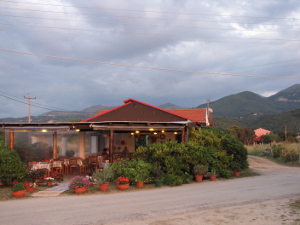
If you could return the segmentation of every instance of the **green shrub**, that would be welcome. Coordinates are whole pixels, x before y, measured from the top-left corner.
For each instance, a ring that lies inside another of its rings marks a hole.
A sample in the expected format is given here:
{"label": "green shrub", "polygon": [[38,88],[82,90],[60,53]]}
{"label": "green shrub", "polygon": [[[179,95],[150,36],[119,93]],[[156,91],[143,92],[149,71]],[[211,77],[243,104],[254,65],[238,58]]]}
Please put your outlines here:
{"label": "green shrub", "polygon": [[98,184],[103,184],[110,181],[110,180],[113,176],[113,170],[109,167],[111,166],[107,167],[100,171],[95,171],[97,172],[93,173],[92,177],[95,179],[95,183]]}
{"label": "green shrub", "polygon": [[279,144],[280,145],[274,145],[276,144],[272,145],[272,153],[274,158],[279,158],[281,155],[281,153],[284,148],[283,146]]}
{"label": "green shrub", "polygon": [[182,177],[174,174],[166,174],[163,179],[164,184],[168,185],[172,187],[175,186],[179,186],[183,184],[183,180]]}
{"label": "green shrub", "polygon": [[114,173],[114,176],[112,176],[116,179],[119,177],[129,177],[127,178],[131,181],[129,182],[134,182],[135,180],[135,170],[133,165],[134,161],[132,160],[133,161],[126,159],[119,161],[120,162],[115,162],[111,164],[111,168]]}
{"label": "green shrub", "polygon": [[24,181],[27,175],[27,173],[26,164],[22,162],[19,156],[15,150],[10,150],[2,146],[1,148],[0,146],[0,179],[4,186],[7,186],[11,184],[11,182],[15,180],[20,181]]}
{"label": "green shrub", "polygon": [[222,179],[223,178],[227,179],[231,177],[231,171],[230,171],[226,169],[223,169],[219,170],[219,175]]}
{"label": "green shrub", "polygon": [[297,150],[295,149],[282,149],[281,151],[280,158],[285,162],[293,162],[299,160],[299,154]]}
{"label": "green shrub", "polygon": [[26,189],[24,183],[22,182],[21,182],[14,184],[14,185],[11,190],[13,192],[21,191]]}

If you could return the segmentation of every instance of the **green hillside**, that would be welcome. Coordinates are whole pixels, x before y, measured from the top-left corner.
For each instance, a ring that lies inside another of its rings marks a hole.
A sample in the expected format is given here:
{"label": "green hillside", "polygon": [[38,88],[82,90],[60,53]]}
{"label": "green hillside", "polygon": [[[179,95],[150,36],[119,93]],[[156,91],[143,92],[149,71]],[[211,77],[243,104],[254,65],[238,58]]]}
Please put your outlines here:
{"label": "green hillside", "polygon": [[[251,116],[255,114],[259,115],[266,114],[276,113],[280,112],[276,107],[275,103],[271,102],[266,98],[256,94],[249,91],[245,91],[237,94],[224,97],[216,101],[210,103],[210,107],[214,110],[214,116],[239,118],[240,117],[247,117]],[[205,104],[201,105],[196,108],[202,108],[206,106]]]}
{"label": "green hillside", "polygon": [[[290,111],[296,109],[300,109],[300,84],[296,84],[283,90],[272,96],[268,97],[263,97],[259,95],[249,91],[242,92],[237,94],[227,96],[220,99],[216,101],[211,102],[210,106],[214,111],[214,116],[221,117],[239,118],[242,117],[250,117],[254,115],[263,115],[280,113]],[[201,108],[206,107],[206,103],[201,105],[197,106],[197,108]]]}
{"label": "green hillside", "polygon": [[241,118],[237,119],[235,118],[215,117],[214,120],[216,127],[221,129],[226,130],[230,127],[235,125],[240,127],[244,127],[244,128],[248,127],[253,129],[262,128],[269,130],[275,133],[279,133],[284,131],[287,125],[287,130],[291,131],[300,132],[300,109],[287,112],[276,114],[268,115],[254,116],[246,118]]}

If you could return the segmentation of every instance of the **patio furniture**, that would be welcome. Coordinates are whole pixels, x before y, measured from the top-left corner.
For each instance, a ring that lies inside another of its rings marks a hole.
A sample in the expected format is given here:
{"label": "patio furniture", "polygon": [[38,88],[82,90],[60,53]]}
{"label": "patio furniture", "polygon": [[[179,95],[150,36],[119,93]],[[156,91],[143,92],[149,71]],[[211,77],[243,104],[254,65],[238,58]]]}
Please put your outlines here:
{"label": "patio furniture", "polygon": [[63,171],[63,166],[62,161],[58,160],[54,160],[56,161],[53,161],[52,166],[52,172],[54,172],[55,171],[60,173],[61,175]]}
{"label": "patio furniture", "polygon": [[83,163],[82,159],[80,158],[73,158],[69,159],[69,166],[68,166],[70,174],[73,174],[73,172],[75,169],[78,173],[79,171],[79,174],[83,174],[81,173],[84,172],[86,167]]}
{"label": "patio furniture", "polygon": [[98,160],[97,156],[89,156],[88,161],[88,165],[90,172],[94,172],[98,169],[96,168],[99,168]]}

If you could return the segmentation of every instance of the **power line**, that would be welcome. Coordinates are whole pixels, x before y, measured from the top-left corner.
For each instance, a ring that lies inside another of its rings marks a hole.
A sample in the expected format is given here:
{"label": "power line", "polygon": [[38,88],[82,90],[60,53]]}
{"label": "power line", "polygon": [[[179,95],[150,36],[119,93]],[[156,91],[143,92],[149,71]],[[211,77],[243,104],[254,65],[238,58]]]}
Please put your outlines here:
{"label": "power line", "polygon": [[179,37],[198,38],[208,38],[227,39],[238,39],[251,40],[270,41],[284,41],[299,42],[300,40],[296,39],[295,40],[291,39],[277,38],[263,38],[243,37],[222,37],[208,36],[188,35],[172,34],[164,33],[160,33],[140,32],[120,31],[104,30],[106,31],[91,30],[83,29],[71,28],[51,27],[47,26],[27,25],[8,24],[0,23],[0,24],[4,25],[13,26],[34,27],[39,28],[58,29],[67,30],[84,31],[103,32],[115,33],[130,34],[147,35],[166,36]]}
{"label": "power line", "polygon": [[181,70],[164,68],[150,67],[146,66],[142,66],[123,64],[111,63],[98,61],[90,60],[78,59],[70,58],[55,56],[40,54],[36,53],[32,53],[17,51],[5,49],[0,49],[2,51],[10,52],[15,53],[29,55],[44,57],[54,58],[59,59],[75,61],[84,62],[95,63],[109,65],[125,67],[148,69],[175,72],[187,73],[200,74],[207,74],[218,75],[229,76],[250,77],[264,78],[291,79],[300,79],[300,77],[279,77],[269,76],[249,75],[234,74],[228,73],[209,72],[199,71],[193,71]]}
{"label": "power line", "polygon": [[[176,28],[193,29],[212,30],[231,31],[251,32],[266,33],[275,33],[279,31],[270,31],[250,30],[243,29],[227,28],[212,28],[208,27],[190,26],[172,25],[152,24],[146,24],[126,23],[115,22],[103,21],[92,21],[78,20],[62,19],[58,19],[50,18],[52,19],[46,18],[37,17],[19,16],[0,14],[0,16],[4,16],[20,18],[32,19],[47,20],[55,21],[82,22],[88,22],[106,24],[122,25],[137,26],[143,26],[149,27],[147,26],[155,27],[159,27]],[[289,33],[299,33],[300,31],[285,31],[285,30],[282,32]],[[83,30],[85,29],[80,29]]]}
{"label": "power line", "polygon": [[268,24],[256,23],[246,22],[226,21],[204,20],[183,19],[176,19],[160,18],[146,17],[136,16],[132,16],[112,15],[108,15],[110,14],[103,15],[87,13],[72,13],[62,12],[48,11],[42,10],[26,9],[12,8],[0,7],[2,9],[9,9],[25,11],[44,12],[49,13],[53,13],[69,15],[95,15],[105,17],[115,17],[120,18],[139,19],[153,20],[172,21],[176,21],[195,22],[203,22],[214,23],[218,23],[233,24],[231,23],[240,24],[246,24],[255,25],[274,26],[285,26],[287,27],[300,26],[300,24],[293,25],[277,24]]}
{"label": "power line", "polygon": [[[28,103],[21,100],[23,98],[16,97],[18,96],[11,95],[2,91],[0,91],[0,96],[7,98],[11,100],[25,104],[29,104]],[[69,110],[59,109],[61,108],[51,107],[51,108],[47,106],[37,103],[31,103],[32,106],[37,108],[41,108],[44,109],[57,111],[58,110],[63,111],[67,111]]]}
{"label": "power line", "polygon": [[[300,19],[294,18],[273,17],[259,16],[249,16],[231,15],[219,14],[199,13],[183,13],[164,11],[145,10],[135,9],[124,9],[114,8],[100,7],[96,7],[76,6],[64,5],[50,4],[40,3],[22,2],[18,2],[19,3],[17,4],[23,4],[42,5],[53,6],[64,7],[73,8],[94,9],[121,11],[139,12],[152,13],[164,14],[181,15],[191,15],[196,16],[194,15],[207,16],[213,16],[232,17],[249,18],[262,19],[266,19],[285,20],[300,20]],[[16,3],[15,1],[12,1],[0,0],[1,2]]]}

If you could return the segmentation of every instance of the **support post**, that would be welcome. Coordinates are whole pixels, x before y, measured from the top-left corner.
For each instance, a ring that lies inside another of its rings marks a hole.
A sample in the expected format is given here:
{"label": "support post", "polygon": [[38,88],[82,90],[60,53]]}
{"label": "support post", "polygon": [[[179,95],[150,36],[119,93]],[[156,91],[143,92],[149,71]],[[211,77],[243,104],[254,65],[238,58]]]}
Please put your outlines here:
{"label": "support post", "polygon": [[113,149],[114,143],[113,145],[114,141],[114,130],[112,129],[110,130],[109,143],[109,159],[110,163],[112,163],[114,159],[113,156]]}
{"label": "support post", "polygon": [[14,133],[15,132],[11,131],[9,133],[9,149],[14,149]]}
{"label": "support post", "polygon": [[67,147],[67,138],[65,137],[64,136],[61,140],[62,143],[61,152],[62,150],[61,155],[64,156],[66,155]]}
{"label": "support post", "polygon": [[58,152],[57,147],[57,132],[53,132],[53,159],[57,159]]}
{"label": "support post", "polygon": [[87,158],[86,157],[85,152],[86,149],[85,148],[85,132],[81,132],[83,131],[79,132],[79,152],[78,156],[83,159]]}
{"label": "support post", "polygon": [[181,131],[181,142],[184,143],[185,143],[185,127],[183,127]]}

